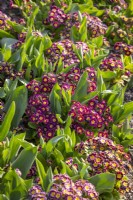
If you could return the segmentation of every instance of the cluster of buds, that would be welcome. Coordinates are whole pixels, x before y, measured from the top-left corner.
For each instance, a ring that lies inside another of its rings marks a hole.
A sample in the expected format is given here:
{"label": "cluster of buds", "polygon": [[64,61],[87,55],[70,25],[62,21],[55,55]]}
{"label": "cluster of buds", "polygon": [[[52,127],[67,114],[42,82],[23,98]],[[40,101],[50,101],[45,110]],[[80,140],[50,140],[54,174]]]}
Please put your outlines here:
{"label": "cluster of buds", "polygon": [[[78,57],[75,53],[73,49],[73,47],[74,43],[72,41],[65,39],[67,40],[61,40],[63,41],[56,42],[52,44],[51,48],[49,48],[46,52],[47,58],[48,56],[48,61],[52,63],[54,63],[58,61],[60,60],[58,59],[62,59],[63,62],[65,67],[69,66],[73,64],[77,65],[81,62],[80,61]],[[82,48],[83,54],[87,53],[89,50],[89,49],[86,43],[80,42],[76,42],[75,44],[75,48],[78,49]]]}
{"label": "cluster of buds", "polygon": [[16,71],[14,67],[16,67],[14,65],[6,62],[1,61],[3,62],[0,62],[0,74],[3,74],[4,75],[4,79],[7,79],[5,78],[12,80],[16,79],[17,78],[22,78],[24,74],[24,71],[20,72],[18,72],[17,69]]}
{"label": "cluster of buds", "polygon": [[[20,42],[24,42],[26,38],[27,32],[22,32],[18,34],[18,39]],[[42,35],[41,32],[37,31],[32,31],[32,36],[36,37],[40,37],[41,39]]]}
{"label": "cluster of buds", "polygon": [[122,39],[127,36],[127,32],[121,29],[118,29],[117,31],[117,35]]}
{"label": "cluster of buds", "polygon": [[[12,49],[18,49],[20,47],[22,47],[20,46],[24,43],[26,38],[27,32],[20,32],[22,33],[18,34],[18,41],[12,45]],[[42,35],[39,31],[33,31],[32,34],[34,37],[40,37],[41,39]]]}
{"label": "cluster of buds", "polygon": [[[62,89],[67,90],[71,89],[72,93],[73,94],[76,88],[78,82],[80,78],[83,73],[83,70],[82,70],[77,67],[73,67],[71,70],[66,73],[55,74],[51,73],[45,74],[43,75],[42,80],[41,82],[37,81],[34,80],[30,82],[27,86],[27,88],[31,91],[35,93],[42,92],[44,92],[48,94],[50,93],[52,89],[56,82],[58,82],[59,85]],[[94,91],[96,88],[96,73],[94,68],[90,67],[91,68],[86,68],[85,70],[88,74],[88,92]]]}
{"label": "cluster of buds", "polygon": [[100,69],[104,71],[108,71],[108,70],[112,71],[117,70],[122,70],[123,68],[124,67],[120,57],[120,55],[111,54],[105,59],[104,59],[100,65]]}
{"label": "cluster of buds", "polygon": [[99,199],[99,195],[96,191],[94,185],[85,180],[79,180],[75,182],[73,182],[69,176],[65,174],[58,174],[53,176],[53,182],[51,187],[48,193],[46,193],[42,190],[41,186],[37,184],[33,186],[32,187],[29,191],[29,196],[31,200],[36,200],[40,199],[47,200],[63,200],[61,199],[70,200],[83,200],[88,199],[93,200],[97,200]]}
{"label": "cluster of buds", "polygon": [[[83,16],[81,17],[86,17],[87,21],[87,26],[88,32],[90,35],[90,36],[94,38],[95,37],[99,37],[97,36],[104,35],[106,33],[107,27],[107,26],[103,24],[101,20],[97,17],[91,16],[85,13],[81,15]],[[63,38],[68,39],[70,38],[71,27],[75,26],[78,30],[80,28],[80,24],[79,17],[77,12],[69,14],[68,15],[67,20],[65,26],[65,28],[61,32],[60,34]]]}
{"label": "cluster of buds", "polygon": [[109,127],[109,123],[113,123],[113,119],[110,113],[110,110],[108,106],[107,105],[105,100],[100,101],[99,102],[98,97],[96,97],[88,102],[88,105],[82,105],[81,103],[77,102],[73,102],[69,114],[72,118],[73,122],[72,123],[72,128],[79,134],[84,134],[88,137],[93,137],[94,133],[93,132],[94,130],[99,129],[101,130],[106,127],[106,128]]}
{"label": "cluster of buds", "polygon": [[[73,94],[76,88],[78,82],[83,72],[84,71],[82,70],[81,70],[77,67],[73,67],[75,68],[72,68],[69,72],[65,74],[65,73],[60,74],[57,79],[60,86],[62,88],[66,90],[71,89],[72,93]],[[87,78],[88,84],[88,92],[90,92],[96,90],[96,74],[95,69],[90,67],[91,68],[85,68],[87,69],[83,70],[88,72],[88,80]]]}
{"label": "cluster of buds", "polygon": [[51,91],[53,87],[57,81],[57,77],[56,75],[52,73],[48,73],[48,74],[43,75],[41,83],[40,81],[38,81],[34,80],[30,81],[27,85],[28,90],[33,92],[35,94],[42,93],[49,94]]}
{"label": "cluster of buds", "polygon": [[124,0],[109,0],[111,4],[112,3],[117,4],[121,6],[122,8],[126,9],[128,5],[127,4]]}
{"label": "cluster of buds", "polygon": [[126,187],[125,192],[128,192],[129,190],[129,184],[127,180],[126,174],[128,174],[131,168],[130,164],[129,164],[131,160],[130,155],[127,153],[125,153],[123,146],[119,145],[115,145],[113,141],[108,138],[102,137],[95,137],[97,138],[92,138],[87,141],[83,142],[80,143],[75,146],[75,150],[82,155],[87,162],[88,163],[89,163],[91,168],[90,173],[92,175],[98,174],[106,172],[110,172],[116,174],[116,180],[117,178],[116,187],[118,187],[117,181],[118,182],[120,183],[119,188],[119,189],[123,194],[124,192],[123,188],[123,184],[127,184],[128,187]]}
{"label": "cluster of buds", "polygon": [[45,21],[43,22],[45,23],[49,23],[55,28],[57,28],[62,25],[65,24],[66,18],[67,20],[67,15],[65,14],[63,10],[62,10],[56,6],[54,6],[52,5],[48,14],[48,19],[47,17]]}
{"label": "cluster of buds", "polygon": [[5,30],[6,30],[8,29],[9,31],[10,27],[7,22],[7,20],[10,20],[10,18],[5,14],[1,11],[0,12],[0,29]]}
{"label": "cluster of buds", "polygon": [[[52,6],[48,17],[45,21],[46,21],[46,24],[50,23],[54,28],[58,28],[59,26],[64,25],[64,29],[60,32],[61,37],[65,39],[70,39],[70,37],[71,27],[76,26],[74,27],[79,28],[80,26],[80,22],[79,17],[77,12],[74,12],[69,14],[65,14],[63,10],[62,10],[56,6]],[[86,13],[85,13],[81,16],[86,17],[87,21],[87,28],[91,37],[96,37],[100,35],[104,35],[106,33],[107,27],[107,26],[103,24],[101,20],[97,17],[91,16]]]}
{"label": "cluster of buds", "polygon": [[125,54],[125,55],[129,56],[133,54],[133,46],[129,45],[128,45],[125,43],[120,42],[116,42],[114,45],[114,50],[119,53],[121,54]]}
{"label": "cluster of buds", "polygon": [[[121,21],[125,23],[124,24],[127,26],[125,27],[132,28],[133,24],[133,18],[131,17],[127,17],[123,15],[119,17],[121,18],[119,19],[123,20]],[[129,31],[129,30],[128,29],[128,31]]]}
{"label": "cluster of buds", "polygon": [[103,35],[105,34],[107,30],[107,26],[104,24],[103,23],[98,17],[94,16],[87,15],[87,26],[89,33],[92,38],[99,37],[97,36]]}
{"label": "cluster of buds", "polygon": [[29,119],[29,121],[37,125],[37,132],[39,137],[41,136],[47,141],[52,138],[55,134],[56,130],[58,129],[59,125],[56,118],[55,113],[54,115],[51,111],[50,104],[48,97],[44,94],[39,92],[38,93],[31,95],[29,99],[27,108],[26,112],[27,116]]}
{"label": "cluster of buds", "polygon": [[112,10],[116,13],[120,12],[122,10],[121,6],[117,5],[115,6],[114,6]]}
{"label": "cluster of buds", "polygon": [[31,200],[38,200],[42,199],[43,200],[47,200],[46,193],[42,190],[41,186],[37,185],[36,185],[32,186],[32,187],[29,191],[29,196]]}
{"label": "cluster of buds", "polygon": [[18,134],[26,131],[25,130],[24,124],[22,125],[20,125],[12,129],[12,133],[14,134]]}
{"label": "cluster of buds", "polygon": [[37,168],[35,163],[33,163],[33,164],[29,171],[27,175],[27,178],[32,178],[37,176]]}
{"label": "cluster of buds", "polygon": [[78,200],[89,199],[98,200],[98,196],[99,196],[95,189],[95,188],[92,184],[85,180],[79,180],[74,183],[70,178],[68,175],[62,174],[58,174],[53,177],[53,184],[48,194],[48,199],[51,200],[55,200],[59,199],[59,200],[63,199],[68,200]]}

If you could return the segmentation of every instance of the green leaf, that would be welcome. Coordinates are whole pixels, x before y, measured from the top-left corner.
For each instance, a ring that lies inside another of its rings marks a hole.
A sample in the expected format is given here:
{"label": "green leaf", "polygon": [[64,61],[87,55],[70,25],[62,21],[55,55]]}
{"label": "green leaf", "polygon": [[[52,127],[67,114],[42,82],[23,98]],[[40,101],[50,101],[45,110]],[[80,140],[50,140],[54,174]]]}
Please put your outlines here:
{"label": "green leaf", "polygon": [[0,30],[0,38],[14,38],[14,36],[7,32],[1,29]]}
{"label": "green leaf", "polygon": [[20,58],[20,54],[21,50],[19,49],[13,53],[12,54],[12,55],[9,60],[10,63],[15,63],[19,61],[21,57]]}
{"label": "green leaf", "polygon": [[71,34],[71,40],[74,41],[79,41],[79,33],[77,27],[73,26],[72,25],[70,36]]}
{"label": "green leaf", "polygon": [[47,193],[48,192],[53,182],[53,175],[51,167],[50,166],[45,177],[44,178],[44,189]]}
{"label": "green leaf", "polygon": [[98,68],[97,73],[97,79],[98,91],[102,92],[101,93],[105,90],[106,90],[106,86],[103,80],[103,78],[100,70]]}
{"label": "green leaf", "polygon": [[59,135],[61,136],[56,136],[49,140],[46,146],[47,150],[47,153],[50,153],[55,146],[58,142],[59,141],[65,137],[64,135]]}
{"label": "green leaf", "polygon": [[46,35],[42,38],[42,42],[44,46],[44,50],[45,50],[51,47],[52,43],[52,42],[49,36]]}
{"label": "green leaf", "polygon": [[126,119],[127,117],[133,113],[133,102],[127,102],[129,103],[125,103],[124,106],[124,110],[117,120],[116,119],[116,123],[121,121],[122,120]]}
{"label": "green leaf", "polygon": [[21,118],[23,115],[27,106],[27,90],[25,86],[20,86],[18,87],[13,91],[5,105],[5,110],[7,110],[11,102],[14,101],[16,106],[16,109],[14,117],[12,123],[12,127],[17,127],[21,119]]}
{"label": "green leaf", "polygon": [[85,104],[86,103],[90,100],[97,96],[99,93],[98,91],[94,91],[92,92],[91,92],[87,95],[85,96],[81,103]]}
{"label": "green leaf", "polygon": [[57,114],[61,114],[61,110],[62,112],[61,107],[61,100],[60,93],[61,89],[59,85],[57,84],[59,83],[56,83],[51,92],[49,99],[51,104],[50,103],[52,111]]}
{"label": "green leaf", "polygon": [[81,23],[81,25],[79,29],[80,36],[80,40],[83,42],[85,42],[87,39],[87,21],[86,17],[84,17]]}
{"label": "green leaf", "polygon": [[3,50],[2,48],[3,60],[6,62],[10,59],[11,55],[11,49],[9,48],[4,48]]}
{"label": "green leaf", "polygon": [[15,170],[17,168],[21,171],[22,175],[22,178],[25,178],[29,171],[36,157],[37,153],[37,147],[31,147],[33,148],[29,148],[23,149],[17,158],[12,164],[12,166]]}
{"label": "green leaf", "polygon": [[4,92],[4,88],[0,88],[0,98],[4,98],[6,95],[5,90]]}
{"label": "green leaf", "polygon": [[88,169],[87,171],[88,167],[87,165],[83,165],[82,170],[81,168],[80,173],[81,179],[83,179],[85,174],[88,173]]}
{"label": "green leaf", "polygon": [[32,13],[28,20],[28,25],[27,23],[28,27],[32,28],[31,27],[33,26],[35,19],[35,18],[39,11],[39,7],[36,7],[34,11]]}
{"label": "green leaf", "polygon": [[92,39],[92,43],[94,43],[98,48],[102,47],[103,43],[103,36],[100,36]]}
{"label": "green leaf", "polygon": [[53,154],[58,164],[59,164],[61,160],[64,160],[63,154],[56,148],[55,147]]}
{"label": "green leaf", "polygon": [[14,30],[18,33],[21,33],[25,27],[22,25],[12,21],[9,21],[7,22],[13,29]]}
{"label": "green leaf", "polygon": [[82,102],[84,98],[84,96],[88,95],[87,94],[88,81],[87,83],[88,73],[86,72],[84,72],[79,81],[77,87],[73,96],[72,97],[73,100]]}
{"label": "green leaf", "polygon": [[0,200],[9,200],[9,199],[6,195],[2,194],[0,194]]}
{"label": "green leaf", "polygon": [[113,136],[119,138],[119,134],[120,130],[119,130],[118,126],[117,126],[113,124],[112,128],[112,132]]}
{"label": "green leaf", "polygon": [[11,48],[13,44],[14,44],[19,41],[17,39],[9,38],[3,38],[0,42],[2,46],[3,47],[7,48]]}
{"label": "green leaf", "polygon": [[69,176],[73,176],[73,172],[72,171],[69,167],[65,162],[61,161],[62,168],[61,173],[64,174],[68,174]]}
{"label": "green leaf", "polygon": [[15,155],[16,157],[21,146],[19,142],[18,143],[18,139],[24,140],[25,136],[25,133],[22,133],[18,135],[13,136],[15,135],[12,136],[12,137],[10,141],[10,142],[9,146],[10,150],[9,160],[11,160],[15,158]]}
{"label": "green leaf", "polygon": [[7,135],[10,129],[13,117],[14,117],[15,111],[15,102],[13,101],[10,106],[7,113],[1,126],[0,127],[0,141],[3,141]]}
{"label": "green leaf", "polygon": [[101,74],[104,79],[109,80],[114,79],[117,75],[117,73],[112,71],[105,71],[107,72],[101,71]]}
{"label": "green leaf", "polygon": [[45,170],[41,162],[36,158],[36,163],[37,169],[39,176],[41,184],[44,190],[45,186],[45,183],[44,182],[46,174]]}
{"label": "green leaf", "polygon": [[125,148],[133,145],[133,139],[129,139],[131,140],[125,140],[121,142],[121,146],[122,144]]}
{"label": "green leaf", "polygon": [[115,174],[109,173],[103,173],[96,175],[88,179],[90,183],[91,182],[96,188],[96,191],[100,193],[101,194],[105,192],[111,192],[113,191],[116,179],[116,178]]}

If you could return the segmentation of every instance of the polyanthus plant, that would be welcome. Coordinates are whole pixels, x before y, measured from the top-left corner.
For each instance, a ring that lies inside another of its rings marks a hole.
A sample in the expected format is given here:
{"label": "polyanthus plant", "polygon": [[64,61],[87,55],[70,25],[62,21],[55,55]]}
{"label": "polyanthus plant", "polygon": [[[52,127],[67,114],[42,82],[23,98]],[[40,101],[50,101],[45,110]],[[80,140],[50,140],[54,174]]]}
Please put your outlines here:
{"label": "polyanthus plant", "polygon": [[[103,173],[104,172],[108,172],[115,173],[116,175],[116,179],[115,188],[120,190],[119,191],[122,195],[127,192],[129,192],[130,188],[127,176],[129,170],[130,171],[131,170],[130,161],[131,158],[129,154],[125,153],[123,147],[119,145],[115,145],[112,140],[109,139],[104,137],[98,137],[90,139],[88,141],[79,143],[75,147],[75,151],[76,151],[80,154],[79,157],[81,159],[88,163],[90,167],[89,172],[91,176],[97,174]],[[75,159],[71,158],[67,159],[66,163],[71,167],[75,164],[75,166],[78,171],[78,163]]]}
{"label": "polyanthus plant", "polygon": [[43,1],[33,0],[15,0],[10,2],[10,8],[13,9],[21,10],[22,18],[8,18],[1,10],[0,15],[0,115],[0,188],[1,194],[0,199],[9,199],[13,200],[24,199],[34,200],[41,199],[73,199],[77,200],[90,199],[101,200],[114,199],[120,199],[131,190],[128,178],[131,168],[130,164],[131,160],[129,149],[133,142],[132,130],[129,126],[133,109],[133,102],[124,103],[124,97],[128,81],[130,81],[133,72],[132,65],[133,44],[132,37],[133,32],[132,25],[132,4],[131,0],[127,3],[123,0],[94,1],[68,0]]}

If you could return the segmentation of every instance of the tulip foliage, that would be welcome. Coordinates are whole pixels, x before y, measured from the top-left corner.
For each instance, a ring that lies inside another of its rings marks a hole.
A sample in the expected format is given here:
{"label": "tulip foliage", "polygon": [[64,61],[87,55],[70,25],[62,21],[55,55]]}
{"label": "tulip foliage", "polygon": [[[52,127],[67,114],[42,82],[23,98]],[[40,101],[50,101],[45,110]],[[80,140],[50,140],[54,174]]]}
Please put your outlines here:
{"label": "tulip foliage", "polygon": [[133,145],[133,137],[131,123],[133,111],[133,101],[125,101],[125,95],[126,91],[132,89],[133,83],[133,21],[132,17],[133,13],[133,6],[131,0],[81,0],[11,0],[4,3],[8,8],[9,12],[5,10],[0,2],[0,16],[0,200],[7,200],[100,200],[119,200],[125,198],[127,194],[131,191],[132,183],[129,175],[132,171],[132,159],[131,148]]}

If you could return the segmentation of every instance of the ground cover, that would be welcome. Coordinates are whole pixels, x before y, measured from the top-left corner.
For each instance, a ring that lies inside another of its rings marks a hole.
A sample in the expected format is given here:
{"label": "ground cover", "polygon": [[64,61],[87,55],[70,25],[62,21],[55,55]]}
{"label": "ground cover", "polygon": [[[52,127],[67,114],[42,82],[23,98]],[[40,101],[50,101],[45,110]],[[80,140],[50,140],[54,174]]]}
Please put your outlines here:
{"label": "ground cover", "polygon": [[132,0],[108,0],[104,1],[90,0],[41,0],[6,0],[0,3],[0,200],[57,200],[82,200],[86,199],[99,200],[116,200],[133,199],[133,133],[132,135],[133,121],[132,117],[133,111],[133,25],[133,5]]}

